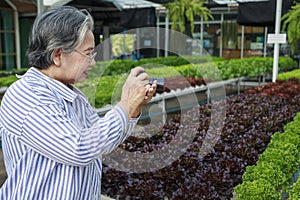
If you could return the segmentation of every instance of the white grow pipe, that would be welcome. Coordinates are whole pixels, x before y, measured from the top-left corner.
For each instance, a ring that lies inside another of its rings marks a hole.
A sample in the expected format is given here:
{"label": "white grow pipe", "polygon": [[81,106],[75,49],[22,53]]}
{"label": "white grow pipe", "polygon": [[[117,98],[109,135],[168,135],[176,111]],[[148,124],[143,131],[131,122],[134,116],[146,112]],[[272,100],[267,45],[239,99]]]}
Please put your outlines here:
{"label": "white grow pipe", "polygon": [[16,61],[17,69],[20,69],[21,67],[21,60],[20,56],[21,52],[20,47],[20,42],[19,25],[19,17],[17,7],[9,0],[5,0],[6,3],[10,5],[9,6],[14,10],[14,22],[15,36],[16,52]]}

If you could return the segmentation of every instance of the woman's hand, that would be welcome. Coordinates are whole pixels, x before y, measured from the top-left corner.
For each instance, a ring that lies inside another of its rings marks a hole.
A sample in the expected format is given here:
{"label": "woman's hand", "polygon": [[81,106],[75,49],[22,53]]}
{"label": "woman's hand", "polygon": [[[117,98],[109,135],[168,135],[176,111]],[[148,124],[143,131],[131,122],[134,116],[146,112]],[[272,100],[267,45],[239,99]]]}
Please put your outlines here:
{"label": "woman's hand", "polygon": [[122,91],[121,100],[119,104],[127,113],[129,118],[134,118],[138,117],[144,104],[148,103],[152,98],[156,91],[157,86],[157,82],[155,80],[152,85],[149,85],[149,77],[148,75],[142,67],[137,67],[133,69],[132,69],[127,79],[122,88]]}

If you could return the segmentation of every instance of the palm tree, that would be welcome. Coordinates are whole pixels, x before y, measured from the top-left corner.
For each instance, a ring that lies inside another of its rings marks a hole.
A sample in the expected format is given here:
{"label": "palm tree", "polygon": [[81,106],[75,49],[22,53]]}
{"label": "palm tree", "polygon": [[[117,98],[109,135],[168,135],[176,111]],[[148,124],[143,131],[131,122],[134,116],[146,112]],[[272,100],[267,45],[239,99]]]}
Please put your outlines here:
{"label": "palm tree", "polygon": [[213,17],[211,14],[210,10],[204,5],[207,1],[208,0],[176,0],[173,2],[171,2],[166,5],[169,11],[169,17],[171,22],[173,22],[171,28],[174,30],[178,30],[181,32],[186,34],[187,36],[192,37],[192,36],[194,32],[194,17],[197,16],[203,17],[204,21],[208,21],[209,19],[213,19]]}
{"label": "palm tree", "polygon": [[297,5],[292,6],[292,9],[287,12],[282,18],[283,24],[283,30],[287,30],[288,38],[288,40],[291,45],[291,49],[293,54],[298,53],[300,52],[300,9],[300,3],[295,4]]}

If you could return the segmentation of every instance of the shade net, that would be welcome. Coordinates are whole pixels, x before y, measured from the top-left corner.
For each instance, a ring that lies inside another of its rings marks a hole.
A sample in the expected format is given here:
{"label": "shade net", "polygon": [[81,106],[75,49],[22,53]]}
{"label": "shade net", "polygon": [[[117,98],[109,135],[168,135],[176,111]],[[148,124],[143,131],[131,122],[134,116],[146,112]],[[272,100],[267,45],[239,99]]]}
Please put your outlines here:
{"label": "shade net", "polygon": [[140,8],[138,9],[128,9],[121,11],[121,15],[120,24],[124,27],[128,29],[134,28],[151,27],[156,26],[155,8]]}
{"label": "shade net", "polygon": [[[242,25],[255,26],[273,26],[275,23],[276,4],[276,0],[269,0],[271,1],[255,2],[239,3],[237,22]],[[287,13],[293,4],[293,0],[283,0],[282,3],[282,16],[286,13]]]}

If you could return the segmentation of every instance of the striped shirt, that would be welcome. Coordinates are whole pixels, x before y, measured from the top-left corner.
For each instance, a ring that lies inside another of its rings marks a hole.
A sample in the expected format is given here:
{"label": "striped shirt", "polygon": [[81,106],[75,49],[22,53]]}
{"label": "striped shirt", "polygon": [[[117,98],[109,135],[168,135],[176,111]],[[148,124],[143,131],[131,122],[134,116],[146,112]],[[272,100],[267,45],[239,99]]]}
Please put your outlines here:
{"label": "striped shirt", "polygon": [[7,200],[15,199],[22,200],[83,200],[100,199],[101,187],[101,173],[102,169],[101,156],[110,152],[128,137],[138,119],[128,120],[125,111],[120,107],[116,106],[101,119],[90,105],[85,95],[76,88],[72,90],[60,82],[46,76],[34,68],[30,68],[22,78],[14,83],[5,93],[0,110],[0,135],[1,133],[5,165],[8,177],[0,190],[0,199]]}

